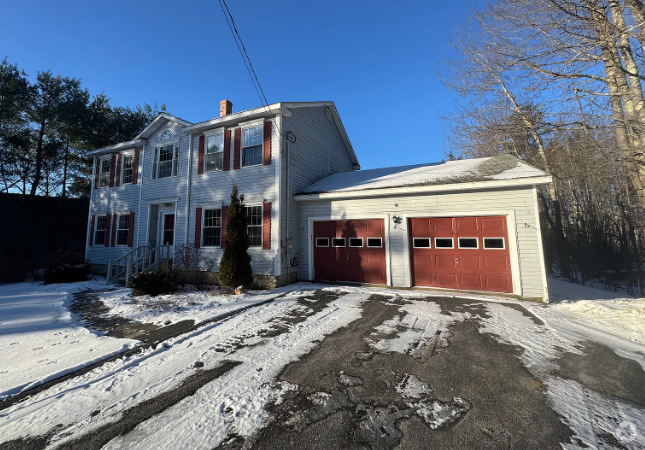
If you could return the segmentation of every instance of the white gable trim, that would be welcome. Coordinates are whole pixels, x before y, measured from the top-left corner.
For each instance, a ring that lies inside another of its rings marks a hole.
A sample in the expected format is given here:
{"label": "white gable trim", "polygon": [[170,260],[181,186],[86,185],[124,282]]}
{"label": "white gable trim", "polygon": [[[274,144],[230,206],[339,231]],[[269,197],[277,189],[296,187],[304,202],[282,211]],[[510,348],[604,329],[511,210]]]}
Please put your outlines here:
{"label": "white gable trim", "polygon": [[179,124],[185,127],[192,125],[192,123],[176,117],[166,113],[159,113],[157,117],[136,136],[135,139],[146,138],[148,137],[160,126],[159,121],[162,119],[168,120]]}

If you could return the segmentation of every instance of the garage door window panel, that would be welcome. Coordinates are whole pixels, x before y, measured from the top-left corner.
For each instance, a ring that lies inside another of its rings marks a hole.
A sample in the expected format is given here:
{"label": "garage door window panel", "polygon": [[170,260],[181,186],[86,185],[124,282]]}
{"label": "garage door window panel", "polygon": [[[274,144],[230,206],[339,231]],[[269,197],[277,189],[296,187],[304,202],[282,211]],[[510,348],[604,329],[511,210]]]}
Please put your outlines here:
{"label": "garage door window panel", "polygon": [[349,247],[363,247],[363,239],[361,238],[349,238]]}
{"label": "garage door window panel", "polygon": [[316,238],[316,247],[329,247],[329,238]]}
{"label": "garage door window panel", "polygon": [[476,237],[461,237],[459,238],[458,239],[458,248],[461,249],[479,249],[478,240]]}
{"label": "garage door window panel", "polygon": [[484,243],[484,249],[493,250],[504,250],[505,248],[505,239],[503,238],[483,238]]}
{"label": "garage door window panel", "polygon": [[453,249],[454,247],[454,242],[453,238],[435,238],[435,248],[438,249]]}
{"label": "garage door window panel", "polygon": [[345,247],[345,238],[333,238],[332,241],[332,247]]}
{"label": "garage door window panel", "polygon": [[425,248],[430,249],[431,247],[431,238],[413,238],[413,247],[416,248]]}
{"label": "garage door window panel", "polygon": [[380,238],[367,238],[367,247],[370,248],[381,248],[382,246],[382,239]]}

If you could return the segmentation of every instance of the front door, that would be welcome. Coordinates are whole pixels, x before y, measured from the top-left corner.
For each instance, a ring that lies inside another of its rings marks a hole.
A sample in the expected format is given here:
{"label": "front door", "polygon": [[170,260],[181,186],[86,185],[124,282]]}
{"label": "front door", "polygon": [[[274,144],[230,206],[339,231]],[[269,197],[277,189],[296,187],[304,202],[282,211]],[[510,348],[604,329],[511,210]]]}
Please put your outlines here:
{"label": "front door", "polygon": [[169,256],[170,254],[171,258],[174,252],[173,248],[174,242],[175,216],[174,212],[162,212],[161,215],[160,239],[159,242],[161,245],[168,244],[170,245]]}

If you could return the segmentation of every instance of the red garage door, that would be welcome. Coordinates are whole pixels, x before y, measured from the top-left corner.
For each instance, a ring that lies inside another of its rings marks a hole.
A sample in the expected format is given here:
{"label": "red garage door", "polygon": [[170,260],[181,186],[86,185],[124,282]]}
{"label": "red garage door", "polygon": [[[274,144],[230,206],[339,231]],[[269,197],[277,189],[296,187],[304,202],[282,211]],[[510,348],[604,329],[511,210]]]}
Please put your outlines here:
{"label": "red garage door", "polygon": [[377,284],[386,284],[386,267],[384,222],[381,218],[371,220],[353,220],[319,221],[314,222],[313,249],[314,278],[318,280],[357,282]]}
{"label": "red garage door", "polygon": [[411,253],[411,269],[414,286],[438,287],[455,289],[506,292],[512,292],[512,278],[508,245],[508,236],[505,216],[491,216],[489,217],[421,218],[409,219],[409,233]]}

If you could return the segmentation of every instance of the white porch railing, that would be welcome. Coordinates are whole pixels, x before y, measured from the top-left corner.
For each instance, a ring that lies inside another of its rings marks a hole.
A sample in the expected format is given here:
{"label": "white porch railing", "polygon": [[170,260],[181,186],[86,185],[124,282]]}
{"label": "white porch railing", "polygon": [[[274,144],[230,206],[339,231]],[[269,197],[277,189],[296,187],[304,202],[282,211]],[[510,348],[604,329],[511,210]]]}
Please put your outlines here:
{"label": "white porch railing", "polygon": [[149,245],[141,246],[115,260],[110,260],[108,264],[107,279],[108,284],[114,280],[118,280],[125,275],[125,286],[130,288],[130,278],[134,275],[158,267],[161,262],[171,259],[170,251],[171,247],[168,243],[149,249]]}

